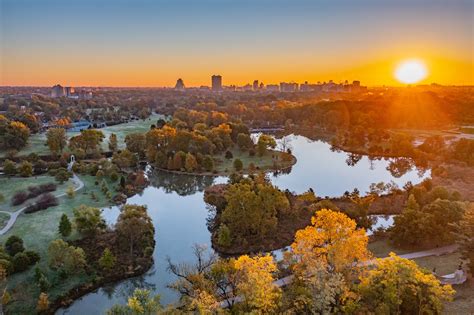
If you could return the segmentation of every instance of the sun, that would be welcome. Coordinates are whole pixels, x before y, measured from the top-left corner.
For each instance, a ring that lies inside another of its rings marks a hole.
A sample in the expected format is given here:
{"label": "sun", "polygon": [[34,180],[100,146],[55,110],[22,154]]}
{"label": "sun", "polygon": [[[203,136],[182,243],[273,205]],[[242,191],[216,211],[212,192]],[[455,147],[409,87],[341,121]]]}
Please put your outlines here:
{"label": "sun", "polygon": [[412,59],[414,60],[406,60],[397,65],[396,69],[394,74],[397,80],[403,83],[407,84],[411,84],[416,83],[426,78],[427,74],[427,69],[423,61]]}

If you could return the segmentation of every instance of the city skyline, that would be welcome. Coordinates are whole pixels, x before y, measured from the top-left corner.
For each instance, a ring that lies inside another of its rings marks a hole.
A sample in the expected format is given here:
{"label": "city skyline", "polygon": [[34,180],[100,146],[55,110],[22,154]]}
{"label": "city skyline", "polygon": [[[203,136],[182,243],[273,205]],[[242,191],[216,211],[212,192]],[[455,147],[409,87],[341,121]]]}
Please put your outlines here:
{"label": "city skyline", "polygon": [[301,82],[360,80],[369,86],[390,85],[404,85],[394,77],[397,64],[405,60],[415,58],[425,61],[429,74],[419,83],[432,83],[462,85],[474,85],[474,68],[472,40],[473,18],[472,1],[401,1],[394,3],[366,0],[355,3],[345,0],[331,2],[315,1],[246,1],[234,2],[202,1],[198,3],[185,1],[179,5],[166,1],[70,1],[66,3],[54,0],[37,1],[27,0],[18,1],[1,0],[1,65],[0,85],[22,85],[51,86],[61,81],[66,86],[172,87],[177,77],[183,78],[188,86],[209,85],[208,74],[220,73],[229,84],[244,85],[256,79],[264,83]]}

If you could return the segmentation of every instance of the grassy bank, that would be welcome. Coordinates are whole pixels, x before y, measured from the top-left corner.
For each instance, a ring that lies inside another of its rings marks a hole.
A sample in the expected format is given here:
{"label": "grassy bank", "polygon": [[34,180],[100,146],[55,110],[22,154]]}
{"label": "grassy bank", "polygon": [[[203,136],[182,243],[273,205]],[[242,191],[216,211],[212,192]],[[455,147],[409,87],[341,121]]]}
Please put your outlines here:
{"label": "grassy bank", "polygon": [[[80,275],[69,277],[65,279],[58,279],[57,274],[48,269],[48,264],[47,249],[50,242],[55,239],[59,238],[58,227],[60,218],[63,213],[67,214],[70,219],[73,220],[73,209],[82,204],[86,204],[90,206],[103,207],[111,205],[100,189],[100,185],[95,185],[96,178],[91,176],[79,176],[85,185],[84,188],[76,192],[76,196],[71,199],[66,196],[59,198],[59,205],[45,210],[30,214],[21,214],[12,229],[4,235],[0,237],[0,242],[4,243],[9,236],[16,235],[23,239],[26,249],[36,251],[40,254],[41,259],[38,265],[46,275],[52,286],[48,291],[49,299],[51,301],[73,288],[92,279],[92,275]],[[13,302],[7,305],[7,312],[13,314],[33,314],[40,291],[34,280],[34,267],[33,267],[24,272],[12,275],[8,280],[8,289],[12,296]],[[114,186],[116,185],[109,182],[108,186],[114,193]],[[96,200],[91,199],[91,192],[97,196]],[[70,238],[72,239],[77,238],[77,235],[73,233]],[[67,187],[67,183],[62,186]]]}

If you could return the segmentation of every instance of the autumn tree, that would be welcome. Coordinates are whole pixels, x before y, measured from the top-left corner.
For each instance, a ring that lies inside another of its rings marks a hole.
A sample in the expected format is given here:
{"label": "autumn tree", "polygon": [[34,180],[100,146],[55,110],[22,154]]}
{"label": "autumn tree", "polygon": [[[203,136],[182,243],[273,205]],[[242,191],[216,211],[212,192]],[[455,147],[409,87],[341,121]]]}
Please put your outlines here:
{"label": "autumn tree", "polygon": [[462,219],[457,223],[453,224],[454,230],[454,234],[459,245],[462,255],[462,257],[468,261],[467,265],[472,276],[474,273],[474,204],[471,203],[470,207],[466,210],[464,214]]}
{"label": "autumn tree", "polygon": [[88,235],[94,235],[98,231],[104,229],[106,225],[104,220],[102,217],[101,210],[98,208],[85,206],[84,204],[80,206],[73,209],[74,217],[74,223],[77,230],[81,233]]}
{"label": "autumn tree", "polygon": [[66,242],[60,239],[51,241],[49,245],[48,250],[49,264],[50,268],[55,270],[62,269],[70,274],[79,273],[83,271],[86,264],[85,254],[82,248],[68,245]]}
{"label": "autumn tree", "polygon": [[33,174],[33,164],[28,161],[25,160],[19,164],[17,168],[17,171],[20,176],[25,177],[31,177]]}
{"label": "autumn tree", "polygon": [[407,259],[401,258],[391,252],[390,259],[378,259],[375,268],[368,270],[365,274],[360,277],[360,284],[357,286],[358,300],[357,304],[359,313],[392,314],[441,314],[444,306],[444,302],[451,301],[455,291],[448,285],[442,286],[437,278],[429,272],[418,267],[415,262]]}
{"label": "autumn tree", "polygon": [[124,205],[122,208],[116,224],[116,230],[119,242],[123,247],[128,249],[130,257],[137,257],[133,254],[144,255],[144,250],[148,247],[154,248],[154,227],[151,219],[148,215],[146,206],[132,205]]}
{"label": "autumn tree", "polygon": [[17,170],[15,162],[12,161],[8,159],[6,159],[3,164],[3,169],[5,174],[10,176],[11,175],[15,175],[17,171]]}
{"label": "autumn tree", "polygon": [[145,134],[141,133],[133,133],[126,136],[125,139],[126,146],[128,150],[141,156],[143,157],[146,146],[146,139]]}
{"label": "autumn tree", "polygon": [[191,153],[187,153],[186,155],[185,162],[185,168],[187,172],[193,172],[198,166],[198,164],[195,157]]}
{"label": "autumn tree", "polygon": [[109,137],[108,146],[109,150],[113,152],[116,152],[118,148],[118,142],[117,137],[115,133],[111,133]]}
{"label": "autumn tree", "polygon": [[40,312],[42,312],[48,310],[49,306],[49,301],[47,293],[42,292],[39,297],[38,300],[36,309]]}
{"label": "autumn tree", "polygon": [[63,150],[66,146],[67,145],[67,141],[66,132],[64,128],[49,128],[46,135],[47,137],[47,144],[51,152],[56,155],[61,154]]}
{"label": "autumn tree", "polygon": [[113,156],[112,160],[114,164],[118,166],[119,169],[123,169],[133,167],[137,164],[138,160],[135,154],[130,151],[126,149],[124,150],[123,150],[119,153],[115,153]]}
{"label": "autumn tree", "polygon": [[102,131],[91,129],[81,130],[81,134],[73,137],[69,141],[69,146],[73,152],[78,149],[82,149],[87,154],[93,154],[98,152],[99,146],[102,142],[105,136]]}
{"label": "autumn tree", "polygon": [[17,121],[12,121],[8,123],[5,123],[5,127],[0,129],[0,146],[4,149],[14,149],[19,150],[26,146],[30,133],[29,129],[24,123]]}
{"label": "autumn tree", "polygon": [[253,312],[267,314],[275,313],[278,308],[279,302],[281,298],[281,291],[274,283],[273,273],[276,272],[277,268],[275,263],[270,255],[250,257],[246,255],[242,255],[235,262],[235,267],[237,271],[237,289],[236,294],[242,297],[243,310],[246,312]]}
{"label": "autumn tree", "polygon": [[264,134],[262,134],[259,138],[257,142],[257,151],[260,156],[263,156],[266,152],[268,148],[270,148],[274,149],[276,146],[276,142],[274,138],[268,135]]}

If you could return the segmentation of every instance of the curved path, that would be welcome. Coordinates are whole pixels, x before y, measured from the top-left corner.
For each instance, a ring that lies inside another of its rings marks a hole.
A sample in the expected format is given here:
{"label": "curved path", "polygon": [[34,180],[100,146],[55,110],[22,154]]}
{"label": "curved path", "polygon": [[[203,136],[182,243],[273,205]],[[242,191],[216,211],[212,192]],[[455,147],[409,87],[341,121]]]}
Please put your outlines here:
{"label": "curved path", "polygon": [[[27,207],[27,206],[24,207],[14,212],[0,211],[0,213],[5,213],[10,215],[10,218],[6,225],[0,231],[0,236],[3,235],[9,231],[15,223],[18,217]],[[84,187],[84,183],[83,182],[77,175],[73,174],[72,180],[76,187],[73,191],[78,191]],[[66,195],[68,193],[64,192],[54,196],[58,198]]]}

